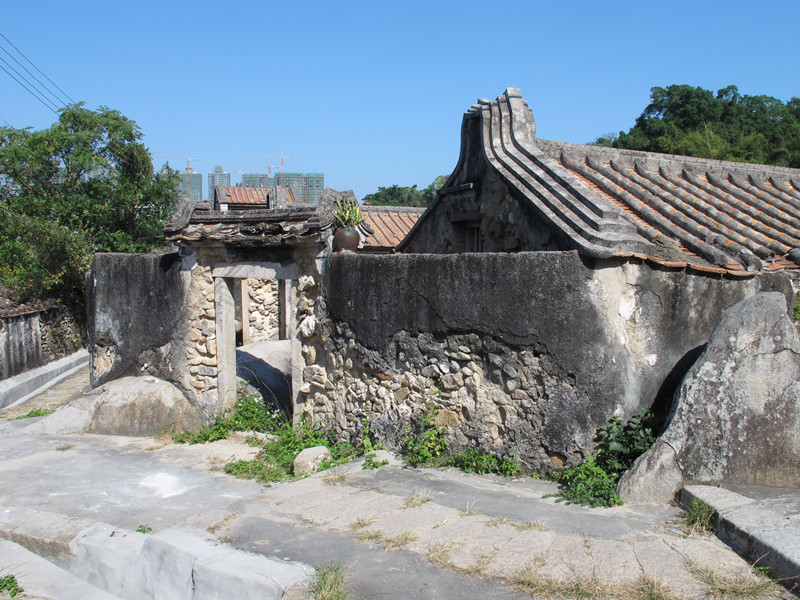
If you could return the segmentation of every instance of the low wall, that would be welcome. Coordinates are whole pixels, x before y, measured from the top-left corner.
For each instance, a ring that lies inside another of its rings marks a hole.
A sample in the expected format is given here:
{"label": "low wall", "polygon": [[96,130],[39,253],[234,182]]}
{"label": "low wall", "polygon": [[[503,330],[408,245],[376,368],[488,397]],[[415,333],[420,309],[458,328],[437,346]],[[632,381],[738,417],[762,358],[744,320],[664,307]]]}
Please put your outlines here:
{"label": "low wall", "polygon": [[321,325],[304,340],[303,409],[309,418],[329,423],[344,437],[358,436],[365,418],[388,445],[399,446],[402,427],[432,403],[439,408],[438,423],[447,426],[451,442],[518,459],[529,469],[541,472],[582,460],[593,447],[595,432],[615,414],[626,419],[641,407],[660,402],[668,406],[678,383],[710,336],[724,309],[762,290],[781,291],[789,300],[793,295],[787,279],[767,274],[737,280],[619,260],[585,261],[574,252],[539,252],[535,253],[384,256],[339,253],[332,258],[323,302],[316,302],[316,318]]}
{"label": "low wall", "polygon": [[13,376],[44,365],[69,355],[83,347],[86,336],[86,327],[81,319],[66,307],[57,306],[46,310],[17,316],[0,317],[0,380],[4,380]]}

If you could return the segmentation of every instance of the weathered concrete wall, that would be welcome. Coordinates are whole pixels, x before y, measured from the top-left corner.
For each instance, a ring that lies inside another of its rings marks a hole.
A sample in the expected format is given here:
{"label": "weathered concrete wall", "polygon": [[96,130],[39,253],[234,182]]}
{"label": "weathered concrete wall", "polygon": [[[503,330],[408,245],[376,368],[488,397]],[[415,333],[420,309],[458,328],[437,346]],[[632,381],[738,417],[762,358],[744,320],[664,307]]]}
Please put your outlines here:
{"label": "weathered concrete wall", "polygon": [[[215,244],[196,248],[185,248],[183,254],[157,255],[102,254],[95,255],[89,289],[90,350],[92,354],[91,378],[93,387],[120,377],[149,374],[175,384],[198,411],[202,420],[208,422],[232,407],[236,399],[236,336],[234,290],[245,279],[263,281],[267,290],[282,289],[288,303],[297,305],[298,282],[306,271],[318,275],[317,263],[323,254],[322,246],[235,251]],[[289,310],[284,322],[276,324],[284,328],[293,356],[301,356],[298,319]],[[293,384],[301,380],[300,360],[291,363]],[[275,295],[263,294],[270,297],[266,313],[278,312]],[[308,276],[309,285],[317,286],[313,276]],[[282,285],[266,283],[282,279]],[[260,306],[252,304],[252,310],[258,311]]]}
{"label": "weathered concrete wall", "polygon": [[325,298],[316,298],[310,311],[319,325],[304,340],[304,413],[327,422],[346,435],[356,435],[367,417],[390,445],[399,444],[398,430],[431,401],[441,408],[440,417],[454,442],[517,458],[531,469],[540,471],[580,461],[593,446],[595,431],[614,414],[625,417],[661,398],[668,401],[684,373],[718,321],[724,309],[762,290],[777,290],[791,297],[789,282],[770,275],[734,280],[616,260],[585,262],[574,251],[505,254],[369,256],[343,253],[332,257]]}
{"label": "weathered concrete wall", "polygon": [[81,319],[77,318],[67,307],[59,306],[47,310],[24,315],[0,318],[0,381],[31,369],[36,368],[73,353],[83,347],[83,341],[86,337],[86,327]]}

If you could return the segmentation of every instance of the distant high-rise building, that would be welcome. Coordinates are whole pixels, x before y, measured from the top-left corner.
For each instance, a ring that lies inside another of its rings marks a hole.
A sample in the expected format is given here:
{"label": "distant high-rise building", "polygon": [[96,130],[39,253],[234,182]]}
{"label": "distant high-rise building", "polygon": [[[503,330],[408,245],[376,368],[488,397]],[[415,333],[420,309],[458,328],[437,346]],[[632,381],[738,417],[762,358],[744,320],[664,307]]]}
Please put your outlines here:
{"label": "distant high-rise building", "polygon": [[[283,173],[283,188],[291,187],[296,189],[299,193],[299,201],[303,203],[312,204],[318,204],[325,186],[323,173]],[[280,181],[281,175],[275,174],[275,186],[280,185]]]}
{"label": "distant high-rise building", "polygon": [[191,168],[188,172],[182,171],[176,172],[180,179],[177,190],[181,198],[185,198],[187,194],[187,178],[188,176],[189,189],[188,200],[199,202],[202,201],[202,174],[194,172]]}
{"label": "distant high-rise building", "polygon": [[274,178],[264,173],[243,173],[242,176],[241,187],[266,188],[270,188],[275,186]]}
{"label": "distant high-rise building", "polygon": [[214,171],[208,173],[208,199],[212,206],[214,206],[215,200],[215,190],[217,185],[230,186],[231,184],[231,176],[229,172],[224,172],[221,166],[215,166]]}

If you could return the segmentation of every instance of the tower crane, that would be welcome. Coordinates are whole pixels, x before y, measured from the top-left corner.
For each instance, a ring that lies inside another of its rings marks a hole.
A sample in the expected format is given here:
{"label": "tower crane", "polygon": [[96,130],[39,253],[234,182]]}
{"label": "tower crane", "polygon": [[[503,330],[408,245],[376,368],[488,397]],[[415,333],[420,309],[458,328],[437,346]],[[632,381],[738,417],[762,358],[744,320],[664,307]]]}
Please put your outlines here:
{"label": "tower crane", "polygon": [[200,160],[197,158],[192,158],[188,154],[184,157],[166,156],[162,155],[158,155],[159,158],[186,160],[186,168],[185,172],[186,176],[186,198],[189,199],[189,174],[193,172],[190,166],[190,162]]}

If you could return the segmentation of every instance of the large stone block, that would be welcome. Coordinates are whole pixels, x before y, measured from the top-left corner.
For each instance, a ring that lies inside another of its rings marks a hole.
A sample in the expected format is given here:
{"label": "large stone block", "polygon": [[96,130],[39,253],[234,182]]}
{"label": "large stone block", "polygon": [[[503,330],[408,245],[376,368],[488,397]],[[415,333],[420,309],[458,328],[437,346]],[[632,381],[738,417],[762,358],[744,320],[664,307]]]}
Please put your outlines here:
{"label": "large stone block", "polygon": [[629,501],[667,501],[685,483],[732,483],[788,487],[800,486],[800,338],[787,312],[785,296],[775,293],[761,293],[738,304],[726,311],[713,333],[706,349],[685,377],[677,395],[668,427],[649,451],[639,458],[620,483],[620,496]]}

